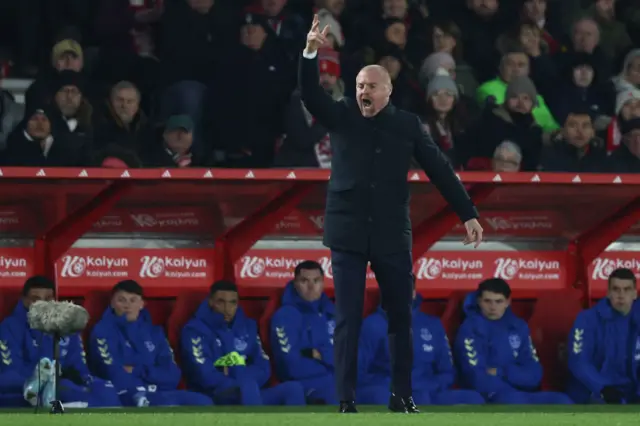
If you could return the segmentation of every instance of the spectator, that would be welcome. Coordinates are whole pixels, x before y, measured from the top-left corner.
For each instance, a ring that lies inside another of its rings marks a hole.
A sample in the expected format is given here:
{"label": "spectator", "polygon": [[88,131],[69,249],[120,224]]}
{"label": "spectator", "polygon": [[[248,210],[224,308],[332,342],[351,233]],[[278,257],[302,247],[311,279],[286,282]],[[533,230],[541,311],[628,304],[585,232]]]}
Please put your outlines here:
{"label": "spectator", "polygon": [[548,12],[548,4],[547,0],[523,0],[520,12],[520,17],[523,21],[534,22],[539,29],[541,37],[548,49],[548,53],[554,54],[559,52],[561,46],[557,37],[562,35],[561,24],[555,15]]}
{"label": "spectator", "polygon": [[515,172],[520,171],[522,160],[522,152],[518,144],[507,140],[502,142],[496,147],[492,160],[491,169],[495,172]]}
{"label": "spectator", "polygon": [[607,156],[604,141],[596,137],[593,120],[589,110],[574,110],[568,114],[562,130],[557,136],[551,140],[551,144],[543,150],[540,166],[540,170],[554,172],[574,172],[578,173],[589,172],[605,172]]}
{"label": "spectator", "polygon": [[611,65],[609,57],[603,52],[603,48],[600,45],[600,31],[597,23],[591,18],[581,18],[573,24],[571,35],[571,45],[563,48],[556,56],[556,61],[558,69],[562,70],[567,68],[572,61],[572,57],[577,53],[586,53],[593,56],[593,62],[596,67],[597,73],[603,81],[611,78]]}
{"label": "spectator", "polygon": [[140,93],[133,83],[126,81],[122,81],[113,86],[109,98],[94,116],[94,133],[93,148],[101,149],[110,144],[119,145],[134,152],[140,151],[149,138],[150,125],[145,114],[140,108]]}
{"label": "spectator", "polygon": [[[317,167],[327,169],[331,167],[331,147],[328,129],[318,123],[310,114],[302,102],[299,90],[295,90],[285,114],[285,134],[277,153],[275,163],[276,167]],[[320,85],[331,94],[334,100],[340,100],[344,93],[344,85],[340,77],[340,64],[337,52],[331,50],[323,49],[319,51]]]}
{"label": "spectator", "polygon": [[208,163],[208,159],[195,150],[193,144],[193,134],[194,126],[193,121],[188,115],[174,115],[169,118],[163,130],[159,140],[153,140],[144,150],[141,155],[144,164],[148,167],[167,167],[174,168],[205,167]]}
{"label": "spectator", "polygon": [[607,146],[607,151],[611,152],[621,145],[622,135],[620,129],[620,127],[624,122],[634,118],[640,118],[640,90],[633,89],[624,92],[620,92],[616,98],[615,115],[608,127],[605,135]]}
{"label": "spectator", "polygon": [[607,56],[610,61],[616,59],[627,50],[632,44],[630,37],[626,29],[625,24],[617,20],[615,9],[616,0],[595,0],[587,11],[587,15],[591,17],[598,24],[600,35],[600,45],[603,53]]}
{"label": "spectator", "polygon": [[639,348],[640,336],[635,325],[640,320],[637,299],[636,277],[632,270],[619,268],[612,271],[608,278],[607,297],[600,300],[597,305],[578,314],[569,337],[568,348],[568,366],[571,373],[567,389],[568,393],[576,404],[600,403],[615,404],[636,403],[639,399],[635,372],[630,371],[629,365],[635,365],[640,354]]}
{"label": "spectator", "polygon": [[[421,312],[422,297],[414,289],[413,316],[414,339],[419,340],[414,346],[414,363],[412,376],[413,396],[416,404],[434,405],[485,404],[484,398],[476,392],[468,390],[452,390],[456,375],[448,339],[440,320],[436,317]],[[385,405],[388,401],[391,381],[390,358],[387,334],[388,324],[386,313],[380,305],[377,310],[365,319],[361,331],[359,349],[358,402],[365,404]]]}
{"label": "spectator", "polygon": [[117,0],[100,0],[97,8],[95,24],[95,33],[100,46],[99,62],[96,70],[100,80],[106,82],[109,87],[119,81],[124,80],[133,81],[145,94],[149,94],[158,86],[160,66],[157,56],[155,29],[164,13],[165,4],[173,2],[144,0],[137,1]]}
{"label": "spectator", "polygon": [[25,104],[38,104],[49,99],[51,93],[50,89],[58,78],[58,73],[62,71],[71,71],[79,73],[83,71],[84,65],[84,55],[82,47],[78,41],[71,39],[64,39],[55,44],[52,49],[51,58],[51,68],[46,68],[40,72],[34,81],[29,87],[25,95]]}
{"label": "spectator", "polygon": [[458,87],[451,77],[443,69],[429,81],[426,99],[426,113],[423,118],[424,126],[432,138],[449,159],[454,168],[459,169],[464,165],[469,157],[469,149],[467,145],[467,140],[466,130],[470,123],[457,104],[459,97]]}
{"label": "spectator", "polygon": [[610,164],[611,172],[618,173],[640,173],[640,118],[635,118],[626,121],[621,125],[622,143],[610,156]]}
{"label": "spectator", "polygon": [[621,73],[613,79],[617,91],[622,92],[630,90],[640,90],[640,49],[633,49],[626,55]]}
{"label": "spectator", "polygon": [[462,33],[465,50],[464,55],[465,61],[475,70],[478,81],[487,81],[495,74],[496,66],[499,61],[499,54],[495,49],[497,37],[503,33],[507,25],[507,15],[504,2],[501,8],[499,0],[466,0],[466,8],[457,22],[459,27],[463,29]]}
{"label": "spectator", "polygon": [[227,8],[224,1],[204,0],[183,0],[185,1],[166,2],[166,8],[160,21],[158,55],[162,64],[163,81],[166,87],[181,82],[197,82],[206,85],[212,80],[216,67],[221,61],[225,39],[229,39],[234,27],[229,23],[233,21],[233,11]]}
{"label": "spectator", "polygon": [[282,299],[282,306],[275,312],[270,325],[270,335],[277,377],[281,381],[297,381],[302,383],[308,398],[313,401],[320,401],[327,404],[337,404],[337,400],[334,379],[333,346],[333,332],[335,328],[334,305],[323,292],[324,284],[324,273],[320,265],[313,261],[303,261],[295,267],[294,280],[286,285]]}
{"label": "spectator", "polygon": [[542,37],[540,29],[536,23],[531,21],[521,21],[513,29],[499,37],[497,41],[497,50],[503,54],[516,50],[520,50],[528,55],[529,61],[529,76],[534,82],[539,91],[544,97],[555,92],[556,87],[557,73],[554,61],[548,53],[549,47]]}
{"label": "spectator", "polygon": [[24,115],[24,105],[16,102],[11,94],[4,90],[0,90],[0,151],[4,150],[6,146],[8,137],[13,130],[18,126],[23,119]]}
{"label": "spectator", "polygon": [[316,12],[319,18],[320,28],[329,27],[329,33],[327,39],[328,45],[325,47],[338,51],[344,46],[345,40],[341,25],[337,19],[341,13],[344,2],[340,0],[330,0],[326,2],[327,6],[331,8],[331,10],[324,8],[320,9]]}
{"label": "spectator", "polygon": [[269,17],[252,13],[245,13],[239,35],[240,43],[232,47],[225,65],[217,70],[216,80],[209,91],[206,101],[206,116],[211,118],[208,131],[209,141],[222,159],[221,165],[233,167],[267,167],[273,164],[277,139],[283,132],[283,117],[285,109],[295,85],[296,68],[270,26]]}
{"label": "spectator", "polygon": [[[28,318],[28,312],[31,305],[39,301],[51,301],[55,299],[55,283],[46,277],[34,276],[27,279],[22,289],[22,297],[9,317],[5,318],[0,325],[0,349],[3,361],[0,365],[0,375],[4,375],[13,370],[13,384],[3,382],[3,386],[9,387],[11,393],[20,393],[25,389],[24,397],[33,406],[48,406],[51,401],[43,402],[44,394],[56,395],[55,391],[45,389],[55,386],[56,381],[34,375],[42,358],[54,359],[54,347],[53,336],[30,328]],[[98,379],[91,375],[87,366],[82,339],[79,334],[60,338],[59,345],[60,350],[59,359],[62,375],[58,385],[60,399],[64,402],[84,402],[90,407],[117,407],[121,406],[116,390],[110,382]]]}
{"label": "spectator", "polygon": [[174,359],[174,355],[162,328],[153,324],[149,313],[144,307],[143,288],[134,280],[124,280],[113,286],[110,304],[105,311],[100,320],[91,331],[90,350],[94,370],[102,377],[111,381],[118,391],[123,405],[128,406],[196,405],[203,406],[212,404],[211,399],[204,395],[177,389],[181,376],[181,372]]}
{"label": "spectator", "polygon": [[588,111],[595,119],[596,130],[603,130],[609,125],[614,109],[615,91],[611,82],[607,80],[603,81],[598,78],[596,65],[593,61],[593,56],[588,54],[575,54],[568,69],[564,72],[561,79],[555,82],[556,86],[555,95],[551,97],[549,103],[554,115],[563,124],[571,111],[580,110]]}
{"label": "spectator", "polygon": [[8,137],[6,149],[0,155],[0,164],[7,166],[40,167],[69,167],[86,166],[88,162],[89,152],[87,148],[81,141],[71,138],[54,130],[52,122],[53,113],[45,106],[32,106],[28,107],[23,120]]}
{"label": "spectator", "polygon": [[414,70],[406,57],[406,55],[401,48],[390,43],[377,49],[377,56],[376,63],[386,69],[390,76],[393,88],[393,91],[390,98],[393,104],[399,108],[409,111],[416,112],[420,103],[421,94]]}
{"label": "spectator", "polygon": [[181,335],[182,358],[185,366],[187,383],[190,388],[211,396],[216,403],[227,405],[231,404],[252,405],[305,405],[305,395],[303,387],[299,383],[292,381],[283,383],[271,388],[265,388],[271,374],[270,358],[263,350],[255,321],[246,317],[242,308],[238,306],[238,288],[234,283],[226,281],[217,281],[211,286],[208,298],[202,302],[192,319],[185,326]]}
{"label": "spectator", "polygon": [[522,151],[523,156],[522,163],[522,169],[526,171],[536,170],[538,165],[540,153],[543,141],[543,133],[541,128],[534,120],[532,112],[539,98],[532,82],[528,77],[515,77],[507,86],[505,103],[492,109],[488,108],[485,112],[477,128],[471,134],[480,136],[472,148],[475,157],[491,158],[499,144],[506,140],[515,142]]}
{"label": "spectator", "polygon": [[[496,104],[502,104],[505,100],[505,95],[508,85],[515,79],[519,77],[528,77],[529,73],[529,59],[527,55],[523,50],[513,49],[511,51],[505,52],[502,58],[500,66],[500,72],[498,78],[486,82],[479,87],[476,96],[477,102],[483,107],[490,96]],[[549,110],[542,96],[538,95],[532,82],[536,96],[534,104],[533,116],[536,123],[546,131],[558,130],[559,126]]]}
{"label": "spectator", "polygon": [[303,49],[308,29],[300,16],[290,13],[285,7],[289,0],[258,0],[255,8],[250,7],[247,11],[264,16],[267,20],[267,28],[269,32],[275,36],[278,44],[286,53],[288,58],[296,62],[301,50]]}
{"label": "spectator", "polygon": [[491,278],[480,283],[477,291],[469,294],[465,300],[464,309],[466,316],[457,334],[454,351],[459,367],[462,388],[475,390],[485,397],[488,402],[498,404],[572,404],[571,400],[564,394],[553,392],[537,392],[542,378],[542,367],[539,362],[526,322],[514,315],[509,306],[511,301],[511,289],[507,282],[498,278]]}
{"label": "spectator", "polygon": [[93,110],[92,106],[84,96],[84,82],[81,74],[75,71],[67,70],[60,72],[55,80],[52,84],[52,91],[54,95],[52,109],[53,114],[52,123],[55,132],[59,132],[61,136],[77,141],[88,149],[92,145],[93,131],[92,120]]}
{"label": "spectator", "polygon": [[[469,65],[464,62],[464,53],[462,37],[462,33],[459,27],[452,21],[442,21],[432,25],[431,49],[433,53],[446,53],[452,56],[455,74],[451,74],[456,81],[462,94],[473,94],[477,91],[478,84],[474,71]],[[427,70],[424,72],[429,75],[422,76],[427,80],[436,70]],[[428,68],[432,68],[435,65],[433,59]],[[440,68],[443,64],[438,64],[435,68]],[[422,66],[425,67],[426,59]],[[424,58],[423,54],[420,58]]]}

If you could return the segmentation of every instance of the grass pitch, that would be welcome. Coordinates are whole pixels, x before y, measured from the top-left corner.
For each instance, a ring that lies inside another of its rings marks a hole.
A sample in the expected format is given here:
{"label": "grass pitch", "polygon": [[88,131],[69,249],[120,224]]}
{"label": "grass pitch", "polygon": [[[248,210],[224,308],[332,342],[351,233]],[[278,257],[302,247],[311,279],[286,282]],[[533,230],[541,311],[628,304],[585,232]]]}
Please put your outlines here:
{"label": "grass pitch", "polygon": [[422,406],[422,413],[417,415],[406,415],[390,413],[383,407],[361,406],[358,414],[337,414],[335,407],[315,406],[311,407],[230,407],[193,408],[172,407],[160,408],[105,410],[68,410],[64,415],[52,415],[42,411],[36,415],[32,410],[0,411],[0,425],[5,426],[196,426],[375,426],[383,425],[398,426],[428,425],[441,426],[622,426],[638,424],[640,417],[640,406],[468,406],[446,407]]}

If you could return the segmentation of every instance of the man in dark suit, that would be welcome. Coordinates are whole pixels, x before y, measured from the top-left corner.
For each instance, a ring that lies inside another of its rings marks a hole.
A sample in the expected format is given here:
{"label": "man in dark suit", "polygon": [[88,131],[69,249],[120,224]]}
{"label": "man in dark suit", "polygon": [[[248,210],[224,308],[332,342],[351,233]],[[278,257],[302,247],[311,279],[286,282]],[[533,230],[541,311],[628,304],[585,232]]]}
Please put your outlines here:
{"label": "man in dark suit", "polygon": [[482,238],[482,229],[477,220],[478,214],[471,200],[443,154],[424,130],[417,116],[395,108],[388,100],[392,89],[389,74],[380,66],[367,66],[358,74],[356,99],[333,100],[318,83],[319,75],[316,50],[326,42],[328,27],[320,31],[316,15],[300,63],[299,78],[302,100],[313,117],[329,130],[332,149],[332,166],[326,201],[324,243],[331,251],[336,301],[335,356],[335,373],[341,413],[355,413],[358,343],[362,321],[367,263],[371,264],[381,292],[382,305],[388,316],[392,381],[389,407],[393,412],[418,413],[411,394],[411,375],[413,359],[412,324],[412,234],[409,216],[409,186],[407,179],[411,159],[415,158],[464,223],[467,231],[465,242],[479,244]]}

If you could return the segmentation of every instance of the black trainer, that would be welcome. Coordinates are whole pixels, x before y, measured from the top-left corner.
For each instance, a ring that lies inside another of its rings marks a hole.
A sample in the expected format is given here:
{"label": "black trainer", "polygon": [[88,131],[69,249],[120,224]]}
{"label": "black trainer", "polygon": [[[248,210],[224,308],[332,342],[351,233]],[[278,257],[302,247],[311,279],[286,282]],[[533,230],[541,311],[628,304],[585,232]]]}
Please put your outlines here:
{"label": "black trainer", "polygon": [[388,407],[390,411],[400,413],[420,413],[414,402],[412,397],[403,398],[394,394],[391,394]]}
{"label": "black trainer", "polygon": [[340,402],[339,411],[341,413],[358,413],[356,406],[354,401],[342,401]]}

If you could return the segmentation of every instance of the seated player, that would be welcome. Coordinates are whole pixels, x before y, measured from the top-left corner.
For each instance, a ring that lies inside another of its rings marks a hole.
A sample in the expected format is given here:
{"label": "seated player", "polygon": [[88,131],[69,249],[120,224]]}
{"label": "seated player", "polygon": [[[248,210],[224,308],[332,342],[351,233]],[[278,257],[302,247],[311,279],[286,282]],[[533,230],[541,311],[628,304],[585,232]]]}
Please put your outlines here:
{"label": "seated player", "polygon": [[481,282],[477,291],[469,295],[465,301],[464,309],[467,316],[459,329],[454,347],[455,356],[460,372],[460,383],[464,388],[476,390],[489,402],[497,404],[572,404],[567,395],[555,392],[539,392],[542,375],[542,368],[532,343],[528,326],[525,321],[515,316],[509,307],[510,303],[511,289],[505,280],[493,278]]}
{"label": "seated player", "polygon": [[214,402],[207,395],[177,389],[181,376],[181,371],[175,362],[172,350],[161,327],[153,325],[149,312],[144,308],[143,289],[138,283],[132,280],[120,281],[113,287],[110,305],[92,330],[90,340],[90,360],[94,370],[98,375],[113,382],[121,397],[122,404],[126,406],[201,406],[210,405]]}
{"label": "seated player", "polygon": [[212,396],[215,402],[226,405],[305,405],[304,388],[298,382],[288,382],[270,388],[266,386],[271,374],[270,361],[262,346],[255,321],[247,317],[238,305],[239,300],[237,287],[233,282],[219,281],[211,285],[209,297],[203,301],[194,316],[183,328],[181,336],[182,359],[185,370],[185,379],[189,388]]}
{"label": "seated player", "polygon": [[322,267],[316,261],[304,261],[297,265],[294,272],[294,280],[286,285],[282,299],[282,305],[275,313],[271,321],[270,330],[271,347],[273,352],[277,376],[280,381],[298,381],[304,386],[308,399],[315,403],[338,404],[337,400],[334,373],[333,332],[335,328],[334,305],[324,293],[324,273]]}
{"label": "seated player", "polygon": [[[25,281],[22,291],[22,299],[15,308],[12,314],[0,324],[0,349],[2,360],[0,371],[1,388],[11,395],[22,394],[31,405],[48,406],[55,397],[55,381],[52,375],[36,374],[35,370],[43,358],[54,360],[52,336],[30,328],[27,315],[30,306],[37,301],[50,301],[55,299],[55,283],[46,277],[34,276]],[[62,371],[59,396],[63,403],[77,403],[73,405],[96,407],[120,407],[121,404],[115,388],[110,382],[98,379],[91,375],[87,366],[82,338],[78,335],[61,338],[59,343],[61,367]]]}
{"label": "seated player", "polygon": [[580,313],[576,319],[569,338],[568,354],[568,364],[570,375],[567,391],[570,397],[577,403],[604,403],[615,404],[640,402],[639,392],[640,342],[640,305],[636,301],[637,295],[636,278],[632,270],[626,269],[616,269],[608,277],[608,296],[592,308]]}
{"label": "seated player", "polygon": [[[455,380],[455,371],[448,339],[439,318],[427,314],[421,311],[422,297],[415,292],[415,277],[414,280],[413,329],[414,343],[414,356],[412,377],[413,397],[416,404],[454,405],[459,404],[484,404],[485,400],[479,393],[472,390],[451,390]],[[384,405],[388,401],[391,378],[389,349],[387,333],[389,323],[385,312],[380,306],[377,311],[370,315],[364,320],[360,339],[358,368],[359,366],[357,398],[358,402],[364,404]]]}

